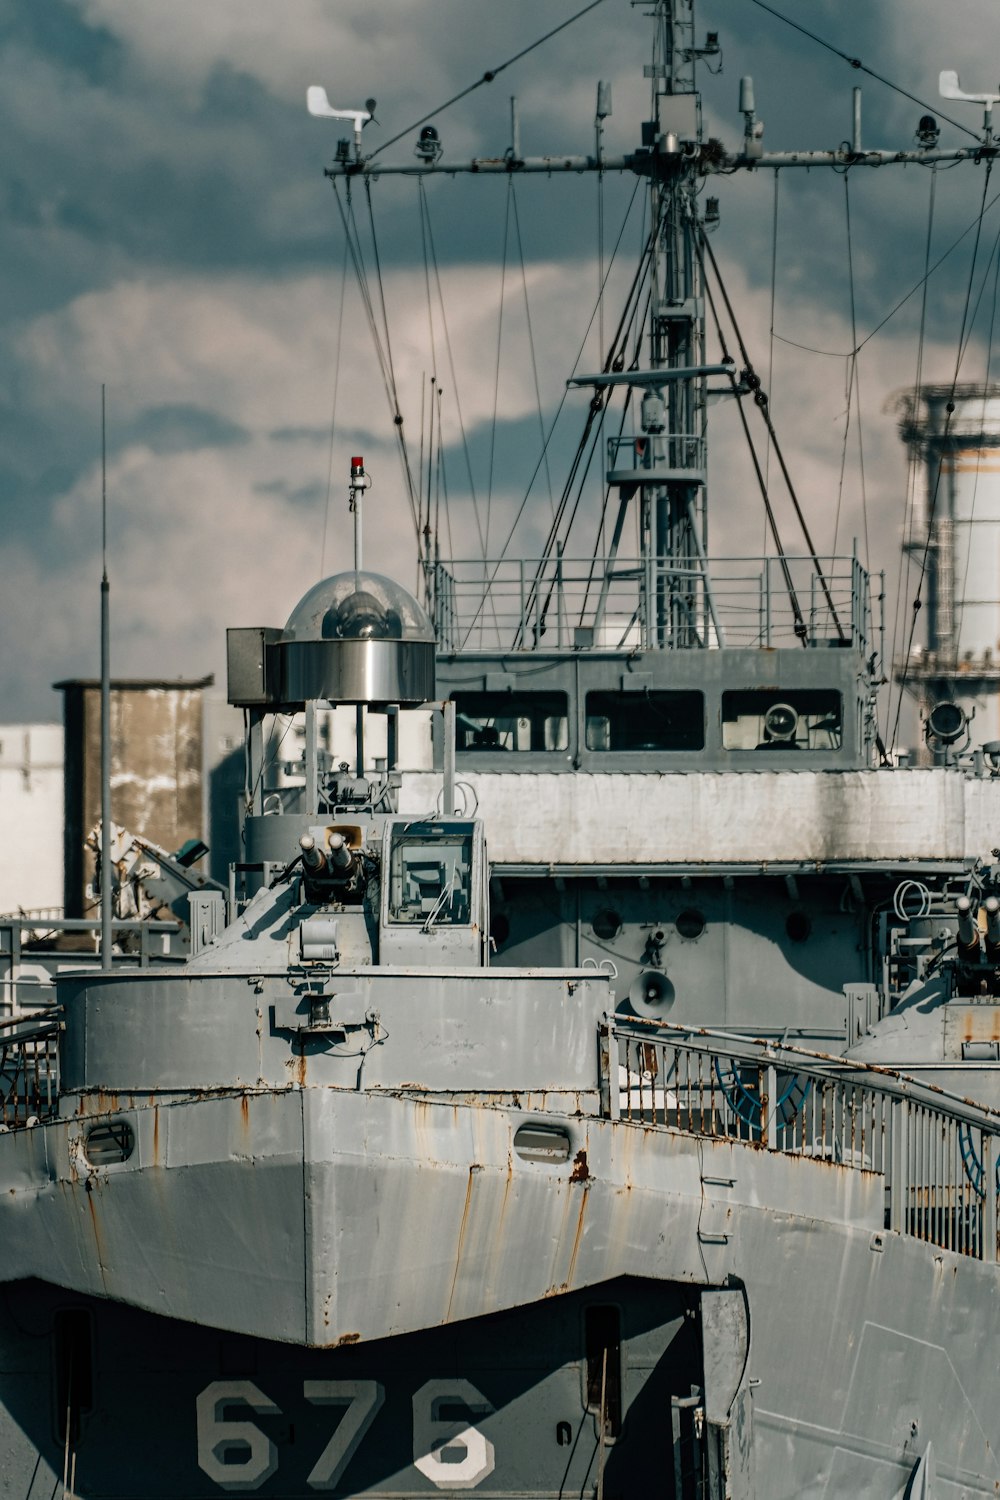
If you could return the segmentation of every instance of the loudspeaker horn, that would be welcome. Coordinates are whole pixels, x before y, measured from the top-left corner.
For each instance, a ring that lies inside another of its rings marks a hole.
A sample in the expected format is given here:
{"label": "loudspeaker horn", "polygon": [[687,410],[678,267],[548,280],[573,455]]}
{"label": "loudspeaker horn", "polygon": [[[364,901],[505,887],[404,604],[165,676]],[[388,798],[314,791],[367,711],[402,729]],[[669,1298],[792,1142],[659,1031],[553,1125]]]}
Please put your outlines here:
{"label": "loudspeaker horn", "polygon": [[651,1018],[662,1018],[671,1008],[675,998],[675,987],[665,973],[655,970],[645,970],[640,972],[629,988],[628,997],[632,1009],[636,1014]]}

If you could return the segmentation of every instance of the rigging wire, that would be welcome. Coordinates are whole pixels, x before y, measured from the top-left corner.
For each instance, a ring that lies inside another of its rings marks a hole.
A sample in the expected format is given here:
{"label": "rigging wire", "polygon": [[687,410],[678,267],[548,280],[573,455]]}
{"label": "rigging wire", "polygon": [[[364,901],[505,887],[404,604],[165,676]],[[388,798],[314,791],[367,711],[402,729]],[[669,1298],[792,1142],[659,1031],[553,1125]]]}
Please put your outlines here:
{"label": "rigging wire", "polygon": [[[923,550],[917,590],[913,603],[906,650],[899,685],[899,694],[890,748],[890,753],[895,744],[904,692],[911,662],[913,640],[917,621],[922,604],[922,593],[935,531],[934,522],[938,497],[941,487],[942,465],[938,463],[927,523],[927,533]],[[969,335],[969,312],[983,219],[987,210],[986,202],[993,159],[987,159],[983,188],[983,193],[966,290],[955,368],[946,409],[946,417],[942,439],[942,446],[947,443],[954,407],[954,398],[964,353]]]}
{"label": "rigging wire", "polygon": [[[598,347],[599,355],[603,355],[605,334],[604,323],[604,219],[605,215],[604,194],[604,170],[599,168],[597,174],[597,245],[598,273],[597,277],[598,299]],[[603,518],[606,512],[608,498],[606,490],[602,507],[602,528],[597,545],[599,548],[603,537]],[[601,429],[602,445],[605,433],[605,411],[602,415]]]}
{"label": "rigging wire", "polygon": [[[425,432],[426,402],[426,371],[421,373],[420,445],[418,459],[418,472],[420,488],[418,497],[419,503],[419,513],[421,532],[426,536],[423,500],[424,448]],[[428,472],[428,518],[430,502],[430,480]]]}
{"label": "rigging wire", "polygon": [[412,480],[402,432],[402,419],[399,412],[391,370],[382,342],[369,287],[352,202],[348,195],[349,212],[345,212],[335,180],[332,180],[334,196],[340,214],[345,236],[373,342],[387,400],[397,433],[397,442],[403,467],[411,513],[419,547],[419,524],[414,497]]}
{"label": "rigging wire", "polygon": [[[583,626],[586,607],[589,601],[590,590],[594,581],[596,561],[599,554],[606,554],[602,542],[612,486],[605,485],[602,507],[582,604],[579,623]],[[645,303],[641,315],[634,320],[635,338],[630,368],[638,367],[643,331],[648,325],[649,310],[653,291],[649,288],[646,293]],[[617,438],[621,440],[628,414],[632,407],[633,387],[627,387]],[[624,523],[624,517],[621,509],[614,531],[613,550],[618,546]],[[636,556],[641,551],[637,536]],[[633,507],[638,512],[641,507]]]}
{"label": "rigging wire", "polygon": [[343,316],[347,273],[348,247],[345,239],[341,278],[334,365],[334,385],[331,414],[326,493],[321,551],[320,578],[326,577],[326,567],[325,562],[332,490],[332,480],[341,359]]}
{"label": "rigging wire", "polygon": [[830,589],[823,570],[767,408],[768,399],[754,370],[731,303],[709,240],[702,229],[699,239],[699,257],[704,278],[704,260],[701,252],[703,248],[709,256],[718,286],[738,343],[745,368],[742,377],[754,392],[754,401],[769,431],[779,466],[833,621],[841,641],[846,641],[847,637],[841,624]]}
{"label": "rigging wire", "polygon": [[[594,436],[595,423],[605,404],[605,393],[599,388],[590,401],[585,423],[535,575],[528,597],[526,609],[529,614],[553,549],[557,544],[561,526],[581,462],[586,454],[583,478],[571,511],[570,520],[563,533],[563,546],[568,537],[579,506],[582,490],[600,434],[600,423]],[[655,233],[651,231],[631,287],[613,340],[602,367],[604,373],[624,367],[625,349],[633,327],[646,280],[651,270],[656,239]],[[551,584],[546,601],[546,612],[555,586]],[[519,629],[517,639],[522,639],[523,625]]]}
{"label": "rigging wire", "polygon": [[846,411],[838,484],[831,554],[836,555],[850,432],[857,353],[856,306],[853,261],[853,249],[850,218],[849,171],[843,171],[845,198],[846,242],[848,270],[849,300],[852,340],[852,352],[845,361]]}
{"label": "rigging wire", "polygon": [[550,468],[545,437],[545,431],[539,380],[528,291],[526,271],[514,178],[510,177],[514,225],[521,275],[527,333],[538,419],[540,437],[543,445],[542,454],[545,471],[550,510],[554,514],[554,501]]}
{"label": "rigging wire", "polygon": [[[890,662],[896,660],[896,650],[902,625],[902,612],[905,593],[909,591],[913,549],[910,540],[914,527],[914,515],[917,507],[916,490],[921,468],[920,456],[916,443],[908,443],[909,455],[906,492],[904,498],[902,525],[903,544],[900,550],[897,574],[897,589],[893,621]],[[927,230],[925,244],[925,274],[923,281],[915,376],[912,400],[912,413],[915,420],[919,405],[919,394],[922,383],[930,260],[935,210],[937,171],[932,171],[929,197]],[[891,718],[891,685],[887,715]]]}
{"label": "rigging wire", "polygon": [[439,535],[439,526],[440,506],[442,495],[444,500],[445,524],[448,540],[449,555],[454,557],[446,466],[444,446],[440,437],[441,428],[440,413],[441,396],[439,391],[439,408],[438,425],[439,437],[437,459],[437,477],[435,523],[435,540]]}
{"label": "rigging wire", "polygon": [[[769,328],[768,367],[767,381],[769,391],[773,392],[773,361],[775,337],[776,275],[777,256],[780,168],[774,172],[771,243],[770,307]],[[764,468],[765,480],[768,484],[771,453],[770,435],[768,432]],[[763,554],[766,554],[767,525],[765,518]]]}
{"label": "rigging wire", "polygon": [[370,178],[365,178],[365,186],[370,228],[382,319],[384,344],[394,407],[393,418],[396,429],[410,504],[416,527],[418,549],[420,544],[419,523],[415,500],[414,483],[400,408],[391,345],[380,258],[373,209]]}
{"label": "rigging wire", "polygon": [[864,64],[860,59],[849,54],[761,0],[751,0],[754,4],[815,42],[850,65],[855,70],[863,73],[916,104],[922,109],[935,114],[978,141],[980,137],[974,130],[942,113],[938,107],[929,105],[914,95]]}
{"label": "rigging wire", "polygon": [[[424,205],[422,196],[418,196],[418,202],[424,275],[425,297],[428,319],[429,348],[431,361],[430,414],[431,434],[433,430],[434,391],[437,383],[436,343],[429,272],[429,262],[424,215]],[[430,523],[431,495],[431,443],[428,449],[428,466],[427,517],[425,525],[425,565],[430,559],[428,530]],[[424,390],[422,381],[421,437],[421,452],[420,471],[422,485],[423,467],[424,416],[423,401]]]}
{"label": "rigging wire", "polygon": [[808,644],[806,627],[785,552],[783,548],[767,485],[743,406],[743,394],[735,367],[735,362],[730,355],[711,287],[704,273],[704,264],[702,260],[702,281],[712,315],[724,362],[729,366],[731,386],[750,454],[786,588],[794,621],[794,632],[805,648]]}
{"label": "rigging wire", "polygon": [[[775,337],[779,342],[819,356],[844,359],[859,351],[883,329],[886,325],[941,266],[973,230],[978,230],[984,216],[1000,199],[999,191],[956,238],[938,259],[857,345],[855,349],[845,351],[824,349],[802,343],[775,333]],[[991,159],[987,159],[987,181],[992,164]],[[936,168],[937,164],[932,164],[932,168]]]}
{"label": "rigging wire", "polygon": [[490,437],[488,477],[486,504],[485,551],[488,556],[488,551],[493,485],[501,360],[505,294],[513,177],[508,177],[505,207],[500,286],[500,300],[498,313],[494,381],[493,404]]}
{"label": "rigging wire", "polygon": [[836,557],[851,417],[852,398],[856,404],[858,436],[859,474],[861,491],[866,570],[870,569],[870,556],[866,480],[865,475],[860,390],[860,370],[858,361],[856,303],[852,230],[849,189],[849,172],[844,172],[845,211],[850,309],[853,352],[849,358],[847,369],[847,405],[831,557]]}
{"label": "rigging wire", "polygon": [[486,83],[492,82],[500,73],[573,24],[601,4],[604,0],[591,0],[582,9],[494,68],[486,70],[481,77],[439,106],[424,115],[380,145],[367,159],[369,161],[429,120],[439,115]]}
{"label": "rigging wire", "polygon": [[[591,590],[595,577],[598,556],[606,557],[605,569],[608,565],[606,549],[603,541],[607,514],[613,485],[605,483],[601,510],[582,601],[580,606],[579,623],[583,627]],[[615,441],[620,441],[623,435],[625,426],[632,404],[632,388],[628,387],[626,393]],[[625,516],[621,513],[613,535],[612,551],[616,550]],[[600,437],[604,438],[604,426],[602,422]]]}
{"label": "rigging wire", "polygon": [[449,370],[461,435],[469,491],[482,559],[485,561],[487,555],[485,539],[482,528],[479,504],[474,480],[466,426],[464,420],[445,306],[431,218],[423,180],[418,178],[418,189],[426,222],[427,236],[426,244],[430,254],[430,262],[440,310]]}
{"label": "rigging wire", "polygon": [[[497,569],[502,562],[513,540],[514,534],[529,500],[536,479],[548,452],[557,424],[569,395],[568,384],[562,392],[542,450],[528,483],[526,490],[508,532],[507,538],[496,561]],[[605,287],[609,278],[638,194],[639,182],[637,178],[608,267],[605,279]],[[596,303],[585,329],[572,366],[571,375],[575,375],[584,352],[597,312]],[[639,265],[627,298],[633,296],[649,252],[650,240],[648,234],[643,245]]]}

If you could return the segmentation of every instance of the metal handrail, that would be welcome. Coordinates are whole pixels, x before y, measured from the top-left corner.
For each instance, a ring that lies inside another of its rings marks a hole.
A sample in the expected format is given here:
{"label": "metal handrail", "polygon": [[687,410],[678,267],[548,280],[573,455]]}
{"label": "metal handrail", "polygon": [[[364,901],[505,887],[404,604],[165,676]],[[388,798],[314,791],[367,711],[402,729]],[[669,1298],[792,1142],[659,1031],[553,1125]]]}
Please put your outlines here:
{"label": "metal handrail", "polygon": [[36,1018],[28,1016],[13,1018],[6,1024],[17,1024],[19,1029],[10,1034],[0,1036],[0,1124],[9,1129],[26,1128],[32,1121],[55,1117],[58,1109],[59,1089],[59,1041],[64,1028],[61,1007],[51,1007]]}
{"label": "metal handrail", "polygon": [[1000,1113],[891,1069],[749,1038],[633,1018],[607,1017],[601,1025],[601,1112],[607,1118],[736,1142],[758,1149],[812,1159],[881,1175],[886,1188],[886,1227],[975,1258],[995,1260],[998,1256],[998,1164],[1000,1160]]}
{"label": "metal handrail", "polygon": [[[649,649],[801,646],[801,625],[788,596],[783,573],[773,557],[716,556],[679,561],[614,555],[580,558],[561,555],[534,559],[453,559],[428,569],[437,639],[440,649],[457,652],[483,649],[573,651],[584,645],[613,650],[620,645]],[[871,631],[870,587],[867,575],[854,556],[821,558],[822,575],[809,557],[786,557],[804,615],[806,646],[853,644],[865,650]]]}

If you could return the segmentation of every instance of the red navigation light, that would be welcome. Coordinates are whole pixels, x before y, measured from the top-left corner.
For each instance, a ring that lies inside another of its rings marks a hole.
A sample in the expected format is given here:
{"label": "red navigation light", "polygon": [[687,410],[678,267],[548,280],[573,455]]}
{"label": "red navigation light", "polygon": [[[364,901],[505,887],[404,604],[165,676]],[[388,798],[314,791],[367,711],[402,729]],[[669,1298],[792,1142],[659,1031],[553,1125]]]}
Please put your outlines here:
{"label": "red navigation light", "polygon": [[351,466],[352,474],[357,474],[363,472],[364,466],[364,462],[363,457],[359,456],[351,458]]}

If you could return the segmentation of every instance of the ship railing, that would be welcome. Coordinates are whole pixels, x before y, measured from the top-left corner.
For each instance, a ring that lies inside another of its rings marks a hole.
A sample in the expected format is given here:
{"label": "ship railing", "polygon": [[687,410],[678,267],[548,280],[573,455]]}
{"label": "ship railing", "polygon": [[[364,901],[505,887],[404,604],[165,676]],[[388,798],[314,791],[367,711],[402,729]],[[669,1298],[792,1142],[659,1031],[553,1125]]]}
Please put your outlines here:
{"label": "ship railing", "polygon": [[[70,968],[92,968],[99,964],[100,920],[88,918],[50,917],[32,911],[0,916],[0,1019],[32,1013],[53,1003],[55,973]],[[182,930],[178,920],[117,918],[112,921],[112,935],[120,950],[113,954],[113,967],[146,967],[153,963],[172,961],[171,942]]]}
{"label": "ship railing", "polygon": [[451,653],[501,650],[505,652],[604,650],[842,647],[866,650],[873,632],[869,578],[856,557],[847,556],[818,558],[786,557],[693,556],[682,561],[610,555],[574,559],[558,552],[548,558],[454,559],[427,568],[427,582],[439,649]]}
{"label": "ship railing", "polygon": [[8,1017],[0,1020],[0,1126],[8,1130],[18,1129],[54,1116],[57,1112],[59,1092],[59,1047],[63,1024],[61,1007],[53,1007],[28,1017]]}
{"label": "ship railing", "polygon": [[885,1227],[978,1259],[998,1260],[998,1178],[1000,1174],[1000,1113],[952,1095],[906,1075],[792,1047],[632,1018],[606,1018],[600,1029],[601,1107],[604,1117],[721,1140],[879,1175],[885,1180]]}
{"label": "ship railing", "polygon": [[656,434],[607,438],[607,469],[616,475],[612,483],[627,483],[630,475],[641,476],[654,475],[664,481],[677,477],[678,473],[690,474],[692,478],[705,473],[707,465],[707,442],[703,436],[685,432],[665,432]]}

